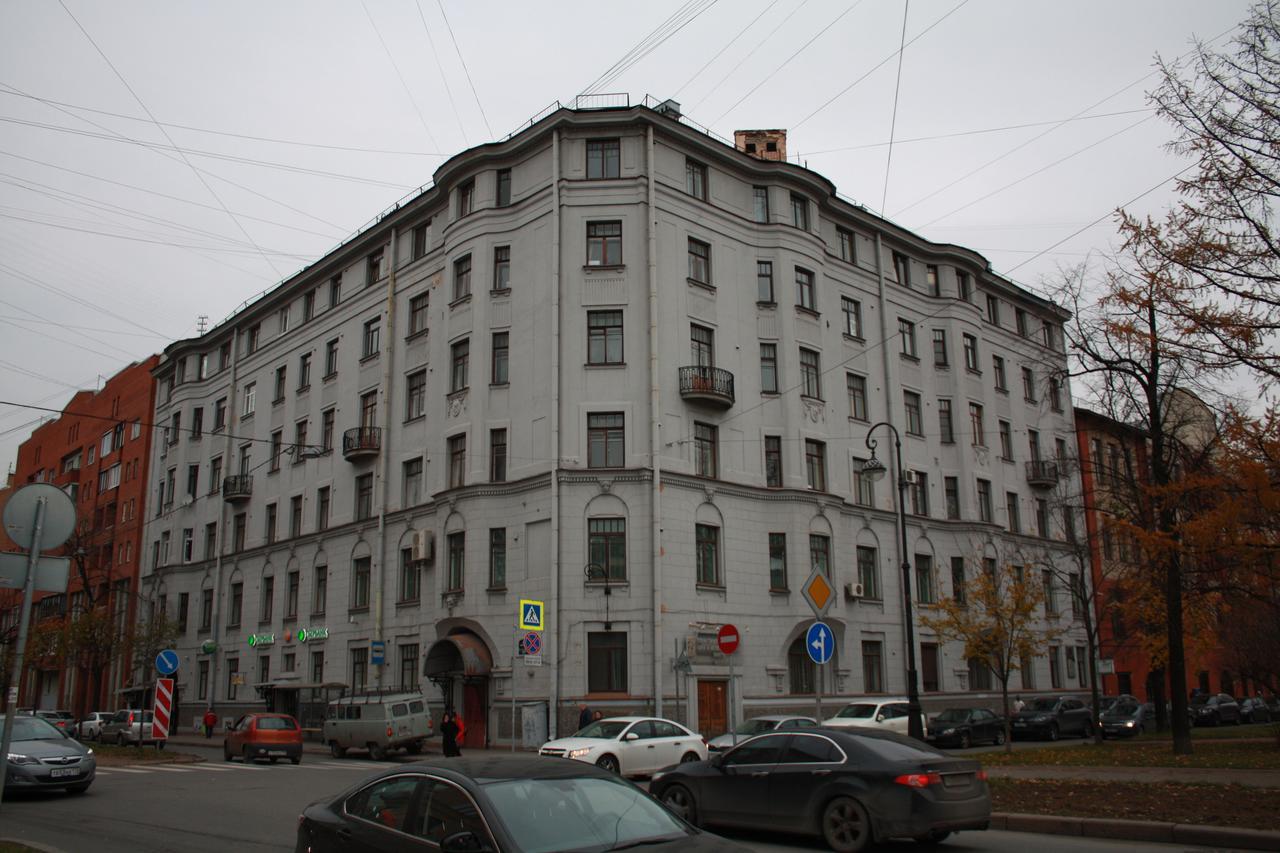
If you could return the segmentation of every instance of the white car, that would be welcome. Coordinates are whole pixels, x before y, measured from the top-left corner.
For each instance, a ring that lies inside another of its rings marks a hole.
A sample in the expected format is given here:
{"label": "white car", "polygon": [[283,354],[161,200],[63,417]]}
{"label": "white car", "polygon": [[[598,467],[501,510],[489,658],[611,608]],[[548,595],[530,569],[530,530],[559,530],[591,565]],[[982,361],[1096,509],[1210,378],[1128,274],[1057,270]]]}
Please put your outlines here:
{"label": "white car", "polygon": [[707,759],[707,745],[702,737],[676,722],[659,718],[626,716],[596,720],[572,736],[547,742],[539,750],[539,755],[566,758],[591,763],[601,768],[627,776],[649,775],[662,768],[689,761]]}
{"label": "white car", "polygon": [[860,700],[848,704],[835,715],[823,721],[822,726],[841,728],[872,728],[890,731],[904,735],[908,735],[908,700],[900,697],[884,698],[877,697]]}
{"label": "white car", "polygon": [[102,725],[115,714],[110,711],[94,711],[79,723],[76,730],[77,740],[98,740]]}

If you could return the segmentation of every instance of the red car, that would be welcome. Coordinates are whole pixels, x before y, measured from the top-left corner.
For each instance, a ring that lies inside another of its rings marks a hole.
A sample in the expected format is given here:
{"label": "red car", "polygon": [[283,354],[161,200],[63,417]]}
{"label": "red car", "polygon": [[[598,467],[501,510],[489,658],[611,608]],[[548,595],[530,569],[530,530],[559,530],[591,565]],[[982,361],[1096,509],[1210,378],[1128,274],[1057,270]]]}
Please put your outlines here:
{"label": "red car", "polygon": [[302,731],[295,718],[289,715],[269,713],[252,713],[241,717],[228,732],[224,740],[224,760],[229,761],[236,755],[241,756],[246,763],[261,758],[266,758],[274,763],[281,758],[287,758],[295,765],[300,763],[302,755]]}

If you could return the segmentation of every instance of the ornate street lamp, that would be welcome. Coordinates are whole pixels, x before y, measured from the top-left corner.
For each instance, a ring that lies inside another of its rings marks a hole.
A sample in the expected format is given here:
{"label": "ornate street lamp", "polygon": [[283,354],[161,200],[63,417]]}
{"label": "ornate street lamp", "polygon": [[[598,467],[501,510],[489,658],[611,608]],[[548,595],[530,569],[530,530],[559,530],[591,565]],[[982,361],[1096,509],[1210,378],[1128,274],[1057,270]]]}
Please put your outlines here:
{"label": "ornate street lamp", "polygon": [[913,609],[911,591],[911,565],[909,560],[905,511],[906,495],[908,484],[902,464],[900,434],[890,422],[879,422],[869,429],[866,439],[866,445],[871,451],[871,459],[864,463],[861,474],[875,481],[887,474],[886,466],[876,458],[877,442],[870,436],[878,427],[885,427],[893,434],[897,482],[897,525],[900,538],[903,599],[907,654],[908,733],[910,737],[923,740],[924,736],[917,680]]}
{"label": "ornate street lamp", "polygon": [[611,623],[609,615],[609,609],[611,590],[609,573],[605,567],[595,563],[589,563],[584,569],[584,573],[588,581],[602,581],[604,586],[605,606],[605,615],[604,626],[606,631],[611,631]]}

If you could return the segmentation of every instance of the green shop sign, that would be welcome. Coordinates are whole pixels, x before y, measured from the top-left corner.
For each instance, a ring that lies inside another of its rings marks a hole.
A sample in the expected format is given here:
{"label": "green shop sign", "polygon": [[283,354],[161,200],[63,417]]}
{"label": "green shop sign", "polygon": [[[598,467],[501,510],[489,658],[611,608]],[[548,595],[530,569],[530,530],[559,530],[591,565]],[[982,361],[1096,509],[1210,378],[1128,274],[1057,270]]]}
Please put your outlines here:
{"label": "green shop sign", "polygon": [[201,646],[201,652],[205,654],[211,654],[216,651],[217,647],[216,643],[211,640],[205,640]]}
{"label": "green shop sign", "polygon": [[276,637],[274,633],[259,633],[249,635],[248,640],[248,646],[255,647],[273,645],[276,641]]}
{"label": "green shop sign", "polygon": [[297,633],[297,638],[299,642],[305,642],[317,640],[327,639],[329,635],[329,630],[325,627],[313,627],[311,628],[299,629]]}

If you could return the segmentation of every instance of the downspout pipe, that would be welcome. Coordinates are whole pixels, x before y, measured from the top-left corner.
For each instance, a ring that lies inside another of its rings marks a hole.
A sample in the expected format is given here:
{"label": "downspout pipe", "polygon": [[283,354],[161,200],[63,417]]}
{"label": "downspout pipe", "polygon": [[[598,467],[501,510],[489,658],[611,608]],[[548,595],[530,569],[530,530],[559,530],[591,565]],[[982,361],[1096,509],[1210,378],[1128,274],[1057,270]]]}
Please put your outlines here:
{"label": "downspout pipe", "polygon": [[661,511],[661,458],[662,444],[660,414],[661,400],[658,298],[656,177],[654,130],[651,124],[646,132],[647,219],[648,330],[650,397],[650,453],[652,476],[650,503],[651,527],[650,537],[652,572],[652,604],[653,634],[652,638],[654,715],[663,717],[663,682],[665,677],[662,608],[663,555]]}
{"label": "downspout pipe", "polygon": [[[396,335],[396,271],[398,263],[398,231],[393,228],[390,237],[389,260],[386,290],[386,324],[382,335],[383,349],[382,357],[383,363],[380,449],[378,456],[378,479],[381,484],[377,542],[379,547],[378,568],[374,593],[374,618],[373,639],[384,640],[384,609],[387,574],[387,516],[389,497],[389,464],[391,417],[394,404],[394,342]],[[384,664],[375,669],[375,681],[378,688],[382,688],[387,665],[386,648],[384,644]]]}
{"label": "downspout pipe", "polygon": [[[221,629],[224,577],[224,558],[228,512],[227,502],[223,500],[220,510],[216,538],[212,620],[210,639],[216,645],[211,657],[206,709],[212,709],[215,699],[218,682],[219,662],[224,652],[221,641]],[[224,432],[223,459],[223,477],[227,476],[235,459],[234,454],[232,420],[237,417],[238,377],[241,346],[241,333],[238,328],[232,338],[227,420],[223,425]],[[218,484],[219,494],[222,495],[222,485]]]}
{"label": "downspout pipe", "polygon": [[549,596],[553,612],[553,629],[546,633],[550,647],[543,651],[550,664],[549,680],[550,684],[548,732],[551,739],[558,737],[558,717],[561,693],[561,667],[559,661],[567,635],[564,627],[560,588],[561,562],[562,551],[560,537],[560,471],[562,455],[560,429],[561,384],[560,369],[561,253],[562,248],[560,130],[556,128],[552,137],[552,180],[551,315],[551,363],[550,367],[551,381],[550,429],[552,450],[550,516],[551,529],[550,584]]}

